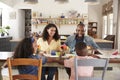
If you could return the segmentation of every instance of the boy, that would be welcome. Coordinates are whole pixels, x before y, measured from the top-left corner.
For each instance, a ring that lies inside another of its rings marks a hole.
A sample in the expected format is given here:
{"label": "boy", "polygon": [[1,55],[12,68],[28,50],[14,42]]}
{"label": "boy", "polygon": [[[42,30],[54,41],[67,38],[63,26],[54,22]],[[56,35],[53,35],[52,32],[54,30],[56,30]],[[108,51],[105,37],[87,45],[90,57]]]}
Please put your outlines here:
{"label": "boy", "polygon": [[[78,59],[89,59],[93,57],[89,56],[88,57],[88,53],[86,44],[84,42],[80,42],[75,45],[76,57]],[[75,71],[74,66],[74,57],[72,57],[72,58],[64,60],[58,60],[60,61],[57,60],[55,61],[61,64],[64,64],[65,67],[71,68],[71,73],[70,80],[75,80],[75,73],[74,69]],[[87,77],[88,76],[92,76],[93,71],[93,67],[91,66],[87,66],[89,67],[78,67],[78,71],[79,69],[78,74],[80,76],[86,76]]]}

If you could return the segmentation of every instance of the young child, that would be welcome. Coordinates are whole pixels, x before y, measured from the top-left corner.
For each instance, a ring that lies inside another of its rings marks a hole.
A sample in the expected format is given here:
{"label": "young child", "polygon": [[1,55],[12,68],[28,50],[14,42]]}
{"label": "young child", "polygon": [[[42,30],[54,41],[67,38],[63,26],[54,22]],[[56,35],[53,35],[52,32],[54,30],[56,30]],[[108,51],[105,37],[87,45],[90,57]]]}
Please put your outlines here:
{"label": "young child", "polygon": [[[37,54],[37,40],[33,38],[24,38],[19,44],[16,49],[12,58],[29,58],[38,59],[42,59],[42,64],[45,64],[46,62],[50,62],[50,59],[47,58],[39,54]],[[37,75],[38,73],[37,74],[38,70],[38,67],[36,66],[19,66],[18,69],[19,73],[22,74],[28,74]],[[6,66],[6,62],[3,66],[4,68]],[[42,76],[43,78],[43,75]]]}
{"label": "young child", "polygon": [[[17,47],[13,56],[13,58],[29,58],[38,59],[42,59],[42,63],[44,64],[48,61],[47,60],[44,56],[39,56],[41,55],[37,54],[37,40],[33,38],[24,38],[19,44]],[[19,66],[18,69],[19,73],[22,74],[28,74],[37,75],[37,73],[38,67],[36,66]]]}
{"label": "young child", "polygon": [[[84,42],[80,42],[75,45],[76,57],[78,59],[87,59],[94,58],[92,56],[88,56],[88,53],[86,44]],[[75,73],[74,69],[75,71],[74,66],[74,57],[72,57],[72,58],[64,60],[57,60],[55,61],[61,64],[64,64],[65,67],[71,68],[71,73],[70,80],[75,80]],[[93,67],[89,66],[91,67],[78,67],[78,71],[79,69],[78,74],[80,76],[92,76],[93,71]]]}

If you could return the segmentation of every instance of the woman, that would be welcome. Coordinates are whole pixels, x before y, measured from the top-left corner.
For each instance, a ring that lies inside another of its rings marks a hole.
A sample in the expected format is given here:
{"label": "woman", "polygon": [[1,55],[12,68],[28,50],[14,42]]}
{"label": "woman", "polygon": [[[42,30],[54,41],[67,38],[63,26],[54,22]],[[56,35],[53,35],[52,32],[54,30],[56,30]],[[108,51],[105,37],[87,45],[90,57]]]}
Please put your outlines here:
{"label": "woman", "polygon": [[[48,24],[44,29],[43,31],[42,38],[39,38],[37,42],[37,44],[41,46],[41,51],[45,52],[46,53],[50,54],[50,53],[52,50],[57,51],[61,51],[60,45],[61,46],[60,38],[58,32],[58,30],[55,24]],[[44,67],[42,72],[42,76],[45,76],[41,79],[44,80],[46,80],[45,75],[45,74],[47,70],[48,74],[47,80],[53,80],[53,77],[57,69],[58,68],[52,67]]]}

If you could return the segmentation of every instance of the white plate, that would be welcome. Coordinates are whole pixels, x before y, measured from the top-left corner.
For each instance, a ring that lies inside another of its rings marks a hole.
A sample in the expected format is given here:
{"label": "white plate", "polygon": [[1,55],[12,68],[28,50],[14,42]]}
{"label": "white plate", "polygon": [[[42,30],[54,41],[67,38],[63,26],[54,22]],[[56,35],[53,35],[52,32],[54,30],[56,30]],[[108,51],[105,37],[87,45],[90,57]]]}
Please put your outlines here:
{"label": "white plate", "polygon": [[43,54],[44,56],[49,57],[58,57],[60,56],[48,54]]}
{"label": "white plate", "polygon": [[[58,55],[54,55],[48,54],[43,54],[44,56],[49,57],[60,57]],[[73,54],[64,54],[66,55],[61,57],[66,58],[67,58],[71,56],[76,56]]]}

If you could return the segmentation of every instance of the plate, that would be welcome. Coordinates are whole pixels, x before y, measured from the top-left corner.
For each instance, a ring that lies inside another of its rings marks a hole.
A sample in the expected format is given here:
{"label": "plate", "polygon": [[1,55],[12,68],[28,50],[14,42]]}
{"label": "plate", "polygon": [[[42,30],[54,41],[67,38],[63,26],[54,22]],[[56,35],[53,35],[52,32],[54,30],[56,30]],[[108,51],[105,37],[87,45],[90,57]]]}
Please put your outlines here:
{"label": "plate", "polygon": [[48,54],[43,54],[44,56],[49,57],[60,57],[58,55],[54,55]]}
{"label": "plate", "polygon": [[[76,56],[73,54],[65,54],[65,55],[61,57],[65,58]],[[60,57],[57,55],[45,54],[43,54],[44,56],[49,57]]]}

